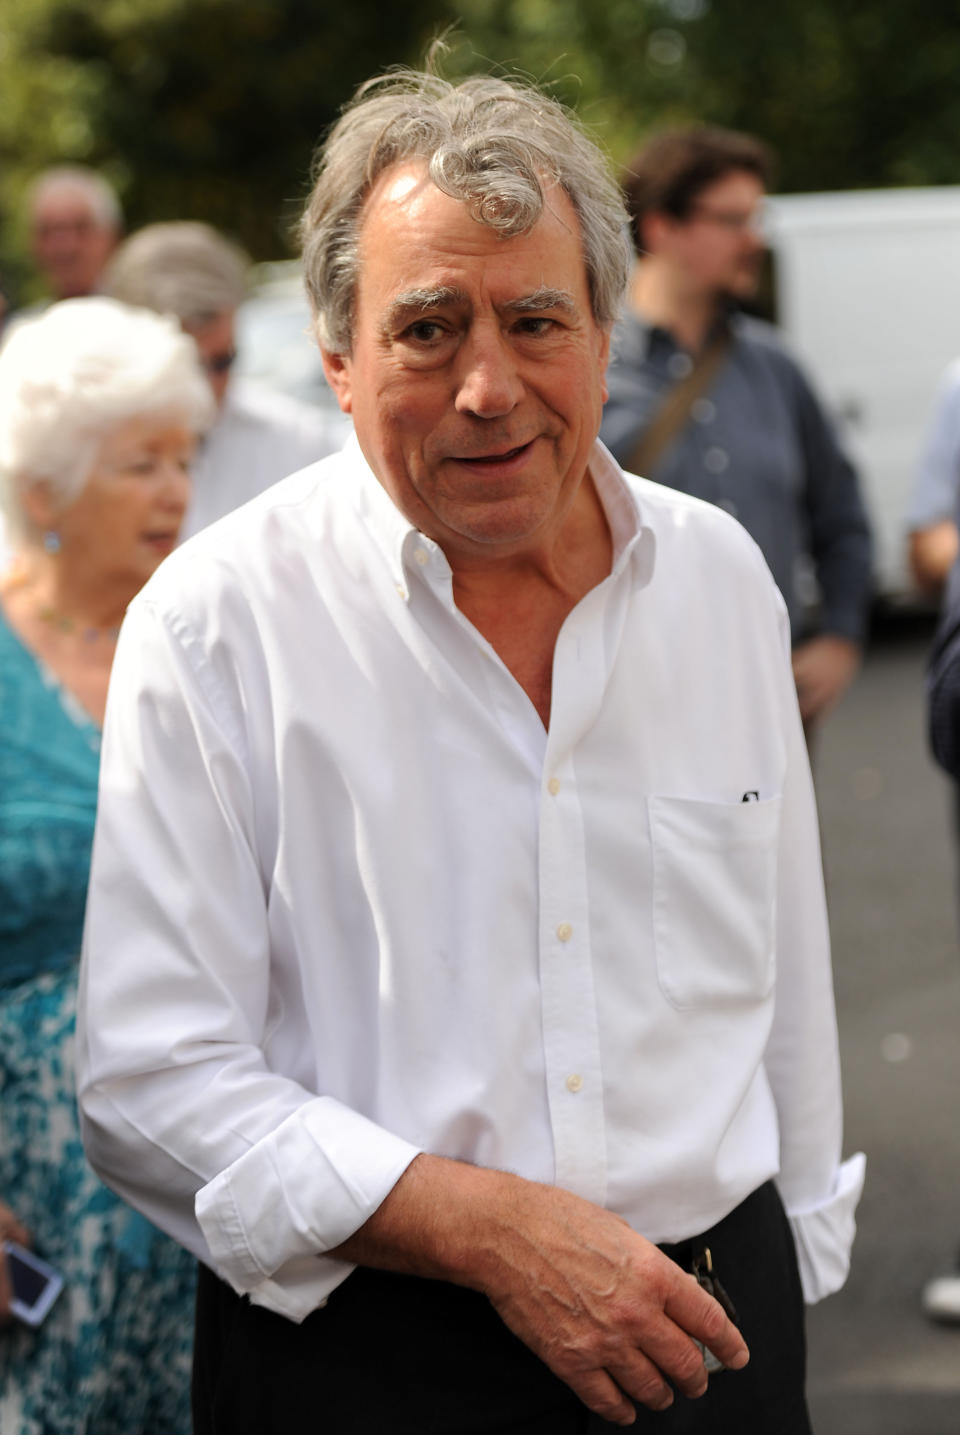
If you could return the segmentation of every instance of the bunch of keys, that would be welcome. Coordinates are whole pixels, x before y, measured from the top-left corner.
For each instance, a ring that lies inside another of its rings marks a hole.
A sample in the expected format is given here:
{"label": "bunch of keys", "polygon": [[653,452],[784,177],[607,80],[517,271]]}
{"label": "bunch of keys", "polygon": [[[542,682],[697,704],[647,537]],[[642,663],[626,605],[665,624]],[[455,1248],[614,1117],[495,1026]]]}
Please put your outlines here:
{"label": "bunch of keys", "polygon": [[[693,1257],[692,1270],[700,1286],[719,1303],[727,1316],[734,1324],[738,1324],[735,1308],[719,1279],[714,1273],[711,1252],[706,1246],[700,1255]],[[704,1364],[708,1374],[720,1372],[727,1368],[703,1343],[698,1343],[703,1354]]]}

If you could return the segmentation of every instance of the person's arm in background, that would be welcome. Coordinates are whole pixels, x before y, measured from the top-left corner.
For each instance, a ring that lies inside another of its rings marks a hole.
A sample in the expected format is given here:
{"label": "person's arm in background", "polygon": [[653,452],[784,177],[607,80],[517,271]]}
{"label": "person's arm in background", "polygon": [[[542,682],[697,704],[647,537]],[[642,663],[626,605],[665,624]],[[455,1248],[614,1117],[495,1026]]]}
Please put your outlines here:
{"label": "person's arm in background", "polygon": [[805,493],[810,548],[822,597],[821,632],[794,648],[793,667],[801,713],[806,722],[823,714],[840,698],[858,669],[865,637],[872,583],[872,537],[856,471],[841,446],[830,420],[800,369],[788,359],[793,404],[805,461],[806,488]]}
{"label": "person's arm in background", "polygon": [[931,597],[939,598],[958,552],[957,506],[960,499],[960,361],[955,361],[946,370],[939,384],[906,520],[908,531],[908,557],[911,573],[919,589]]}
{"label": "person's arm in background", "polygon": [[942,614],[929,659],[926,679],[928,731],[931,750],[938,764],[956,781],[960,781],[960,559],[949,572]]}

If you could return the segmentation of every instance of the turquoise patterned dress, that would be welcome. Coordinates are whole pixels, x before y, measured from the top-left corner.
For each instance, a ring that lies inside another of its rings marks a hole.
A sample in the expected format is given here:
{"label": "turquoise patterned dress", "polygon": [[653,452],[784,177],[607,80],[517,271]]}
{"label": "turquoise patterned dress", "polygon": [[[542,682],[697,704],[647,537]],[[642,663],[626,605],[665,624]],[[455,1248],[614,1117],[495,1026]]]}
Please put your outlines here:
{"label": "turquoise patterned dress", "polygon": [[30,1230],[36,1251],[63,1273],[66,1287],[37,1332],[18,1322],[0,1329],[0,1433],[12,1435],[186,1435],[190,1431],[189,1394],[195,1265],[192,1257],[134,1213],[97,1180],[84,1159],[75,1106],[73,1045],[77,968],[95,812],[99,730],[23,646],[0,615],[0,1196]]}

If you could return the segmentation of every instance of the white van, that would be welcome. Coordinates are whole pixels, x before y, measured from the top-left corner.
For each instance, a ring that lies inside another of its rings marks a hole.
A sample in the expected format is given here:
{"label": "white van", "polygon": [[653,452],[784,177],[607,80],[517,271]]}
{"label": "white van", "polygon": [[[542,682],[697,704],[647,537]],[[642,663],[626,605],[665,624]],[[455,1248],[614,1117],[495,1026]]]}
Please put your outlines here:
{"label": "white van", "polygon": [[768,233],[773,254],[775,317],[840,426],[851,454],[858,464],[875,535],[877,592],[894,603],[914,597],[906,562],[905,515],[938,381],[948,361],[960,355],[960,185],[956,186],[777,196],[768,201]]}

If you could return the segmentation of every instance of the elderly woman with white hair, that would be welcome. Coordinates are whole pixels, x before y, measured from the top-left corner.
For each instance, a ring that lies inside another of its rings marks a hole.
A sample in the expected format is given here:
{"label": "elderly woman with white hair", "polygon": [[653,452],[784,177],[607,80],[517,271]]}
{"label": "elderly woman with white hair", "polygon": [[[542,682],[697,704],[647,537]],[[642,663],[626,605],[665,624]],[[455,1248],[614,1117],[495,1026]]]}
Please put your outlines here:
{"label": "elderly woman with white hair", "polygon": [[105,298],[67,300],[17,328],[0,353],[0,494],[16,556],[0,583],[0,1236],[31,1247],[64,1276],[63,1291],[38,1329],[11,1318],[10,1268],[0,1255],[0,1429],[11,1434],[180,1435],[189,1428],[189,1382],[194,1261],[99,1183],[85,1163],[77,1127],[73,1086],[73,1032],[78,960],[96,802],[99,740],[114,646],[125,607],[176,542],[189,496],[189,466],[196,438],[212,419],[213,403],[191,341],[173,321]]}

